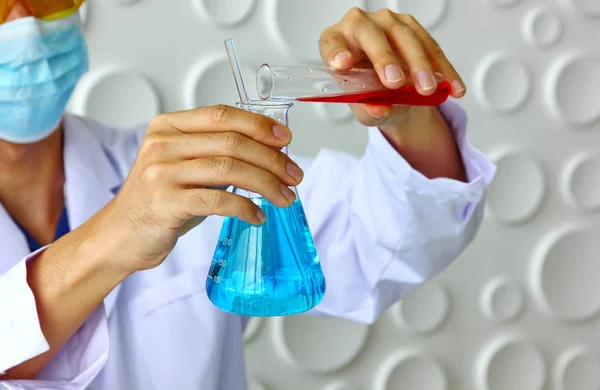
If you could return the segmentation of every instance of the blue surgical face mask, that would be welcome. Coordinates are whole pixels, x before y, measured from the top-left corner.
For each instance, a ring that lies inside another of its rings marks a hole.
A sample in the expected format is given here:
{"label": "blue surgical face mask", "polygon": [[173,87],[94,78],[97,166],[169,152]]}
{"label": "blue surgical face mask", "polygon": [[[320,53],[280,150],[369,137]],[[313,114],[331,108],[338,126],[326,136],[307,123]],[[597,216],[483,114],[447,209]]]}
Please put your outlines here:
{"label": "blue surgical face mask", "polygon": [[32,17],[22,18],[0,25],[0,139],[15,143],[31,143],[45,138],[57,129],[68,102],[78,81],[88,68],[88,54],[82,30],[80,15],[76,13],[66,18],[49,21],[41,21]]}

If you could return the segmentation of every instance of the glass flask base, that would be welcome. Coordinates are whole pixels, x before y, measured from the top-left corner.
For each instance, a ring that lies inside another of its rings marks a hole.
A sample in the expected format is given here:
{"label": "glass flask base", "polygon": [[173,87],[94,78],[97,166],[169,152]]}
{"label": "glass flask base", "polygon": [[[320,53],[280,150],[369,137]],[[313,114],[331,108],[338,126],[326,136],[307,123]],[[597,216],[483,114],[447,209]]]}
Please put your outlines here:
{"label": "glass flask base", "polygon": [[325,291],[325,280],[312,236],[309,229],[301,202],[297,200],[287,208],[276,207],[263,197],[250,199],[261,208],[268,218],[262,226],[254,226],[236,218],[225,218],[206,284],[207,295],[212,303],[223,311],[246,316],[281,316],[302,313],[316,306],[323,298]]}

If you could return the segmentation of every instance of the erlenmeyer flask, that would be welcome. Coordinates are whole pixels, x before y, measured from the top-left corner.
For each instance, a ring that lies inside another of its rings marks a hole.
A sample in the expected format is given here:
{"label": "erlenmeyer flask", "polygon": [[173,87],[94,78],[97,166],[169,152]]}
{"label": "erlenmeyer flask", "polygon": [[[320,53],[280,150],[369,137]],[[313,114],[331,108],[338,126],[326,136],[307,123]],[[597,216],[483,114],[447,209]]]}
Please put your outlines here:
{"label": "erlenmeyer flask", "polygon": [[[277,316],[290,315],[304,312],[316,306],[324,296],[326,285],[320,262],[301,202],[295,187],[290,187],[296,193],[296,201],[287,208],[276,207],[261,195],[234,187],[234,193],[247,197],[260,207],[267,217],[266,222],[259,226],[249,224],[237,218],[229,217],[225,218],[209,271],[206,286],[207,294],[211,302],[223,311],[246,316]],[[245,110],[271,117],[287,126],[290,103],[276,103],[265,101],[252,101],[237,105]],[[287,154],[287,147],[282,151]]]}

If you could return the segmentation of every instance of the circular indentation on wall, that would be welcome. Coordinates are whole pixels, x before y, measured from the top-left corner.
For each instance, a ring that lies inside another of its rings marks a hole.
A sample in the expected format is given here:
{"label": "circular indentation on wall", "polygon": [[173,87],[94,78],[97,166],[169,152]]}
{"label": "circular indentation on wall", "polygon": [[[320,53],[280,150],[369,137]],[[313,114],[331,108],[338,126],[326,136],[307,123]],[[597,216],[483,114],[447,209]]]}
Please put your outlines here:
{"label": "circular indentation on wall", "polygon": [[[240,100],[233,78],[228,60],[224,55],[218,55],[202,59],[191,71],[186,82],[187,90],[185,93],[187,106],[191,109],[201,106],[210,106],[216,104],[226,104],[233,105]],[[256,91],[249,86],[255,86],[255,80],[257,68],[252,66],[250,61],[240,58],[244,80],[248,95],[252,99],[256,98]]]}
{"label": "circular indentation on wall", "polygon": [[248,382],[248,390],[267,390],[267,387],[262,383],[256,379],[254,378],[250,378]]}
{"label": "circular indentation on wall", "polygon": [[[265,3],[269,8],[266,20],[270,23],[271,34],[288,54],[296,57],[301,60],[313,62],[322,62],[319,52],[318,43],[320,32],[327,27],[336,23],[353,7],[364,9],[365,0],[339,0],[327,2],[327,7],[323,8],[323,0],[306,0],[300,1],[274,0]],[[306,21],[310,21],[310,29],[307,29]]]}
{"label": "circular indentation on wall", "polygon": [[397,303],[394,309],[399,319],[407,328],[416,333],[423,334],[429,333],[439,328],[446,318],[449,311],[449,298],[447,289],[441,282],[434,280],[420,286],[407,295],[402,301]]}
{"label": "circular indentation on wall", "polygon": [[477,380],[480,387],[487,390],[543,390],[546,380],[546,365],[544,357],[536,345],[526,340],[506,337],[497,339],[484,348],[477,360]]}
{"label": "circular indentation on wall", "polygon": [[348,364],[357,356],[364,345],[368,334],[368,326],[364,324],[335,318],[320,318],[308,316],[277,317],[275,337],[279,338],[277,345],[281,348],[282,355],[292,363],[300,368],[316,372],[328,372],[336,370]]}
{"label": "circular indentation on wall", "polygon": [[597,211],[600,207],[600,158],[596,154],[588,153],[581,153],[570,160],[566,165],[563,175],[563,185],[565,194],[567,198],[574,206],[579,208],[584,211]]}
{"label": "circular indentation on wall", "polygon": [[79,9],[79,13],[83,27],[84,25],[84,28],[87,24],[89,16],[89,2],[87,1],[83,3],[82,4]]}
{"label": "circular indentation on wall", "polygon": [[475,90],[480,103],[492,111],[499,114],[506,114],[513,113],[522,108],[526,103],[531,95],[532,89],[532,83],[530,69],[526,64],[517,58],[499,53],[495,53],[483,59],[477,67],[475,77]]}
{"label": "circular indentation on wall", "polygon": [[544,7],[537,7],[528,12],[524,20],[523,28],[526,41],[533,45],[541,47],[548,47],[557,43],[561,37],[563,32],[563,22],[559,13],[551,9]]}
{"label": "circular indentation on wall", "polygon": [[483,313],[487,316],[501,322],[507,322],[516,319],[523,311],[525,298],[521,288],[517,283],[505,277],[497,277],[488,282],[482,291],[481,300]]}
{"label": "circular indentation on wall", "polygon": [[250,17],[256,5],[256,0],[194,0],[197,7],[205,19],[218,25],[226,27],[232,27],[243,23]]}
{"label": "circular indentation on wall", "polygon": [[160,112],[160,104],[158,95],[153,85],[142,73],[133,70],[107,69],[94,72],[88,72],[81,81],[81,87],[78,92],[81,96],[81,107],[82,114],[98,121],[120,127],[129,127],[136,126],[142,123],[146,123],[154,116]]}
{"label": "circular indentation on wall", "polygon": [[600,18],[600,2],[593,0],[564,0],[566,3],[583,16],[591,18]]}
{"label": "circular indentation on wall", "polygon": [[243,337],[245,342],[250,342],[259,332],[263,324],[263,318],[259,317],[254,317],[249,320],[249,321],[244,332],[244,333]]}
{"label": "circular indentation on wall", "polygon": [[379,390],[414,389],[441,390],[446,390],[448,386],[446,374],[444,368],[438,360],[431,356],[419,351],[402,351],[402,352],[390,358],[382,365],[381,370],[376,374],[374,389]]}
{"label": "circular indentation on wall", "polygon": [[391,10],[398,13],[409,14],[415,17],[425,28],[430,29],[434,28],[442,22],[446,15],[448,7],[448,0],[421,0],[417,1],[411,0],[388,0],[388,5]]}
{"label": "circular indentation on wall", "polygon": [[534,216],[541,206],[546,194],[546,181],[544,172],[540,163],[532,157],[515,151],[506,151],[492,156],[497,165],[496,175],[489,188],[486,207],[493,219],[506,224],[517,224],[522,223]]}
{"label": "circular indentation on wall", "polygon": [[597,257],[600,252],[600,241],[597,233],[586,229],[573,227],[566,227],[561,231],[557,231],[547,237],[540,247],[532,268],[532,285],[536,297],[550,314],[567,321],[584,321],[590,319],[600,312],[600,284],[597,279],[600,274],[600,262]]}
{"label": "circular indentation on wall", "polygon": [[359,390],[358,388],[349,384],[342,382],[336,382],[328,385],[323,388],[323,390]]}
{"label": "circular indentation on wall", "polygon": [[114,0],[114,2],[120,5],[130,5],[138,2],[141,0]]}
{"label": "circular indentation on wall", "polygon": [[576,54],[562,57],[551,66],[547,81],[545,94],[552,115],[567,124],[577,127],[588,127],[600,120],[600,59]]}
{"label": "circular indentation on wall", "polygon": [[596,390],[600,389],[600,359],[584,347],[574,347],[561,355],[557,363],[556,374],[556,386],[557,390]]}
{"label": "circular indentation on wall", "polygon": [[326,119],[336,123],[345,123],[351,120],[354,116],[352,111],[347,104],[333,104],[317,103],[313,103],[314,108],[320,116]]}
{"label": "circular indentation on wall", "polygon": [[504,8],[509,8],[517,6],[522,0],[484,0],[487,2],[491,5],[495,7]]}

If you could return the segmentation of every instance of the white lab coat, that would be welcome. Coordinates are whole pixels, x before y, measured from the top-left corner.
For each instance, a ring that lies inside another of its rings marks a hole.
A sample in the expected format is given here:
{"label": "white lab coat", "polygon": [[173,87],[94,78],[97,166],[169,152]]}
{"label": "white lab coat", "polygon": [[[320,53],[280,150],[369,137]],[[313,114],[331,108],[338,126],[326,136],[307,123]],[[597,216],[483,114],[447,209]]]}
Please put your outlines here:
{"label": "white lab coat", "polygon": [[[440,108],[455,133],[468,173],[468,184],[444,178],[430,180],[411,168],[375,128],[369,128],[369,144],[362,159],[334,151],[323,150],[313,159],[296,159],[306,172],[305,178],[298,188],[316,244],[327,281],[327,290],[323,301],[306,315],[333,316],[366,323],[373,323],[383,311],[445,268],[473,240],[482,218],[484,193],[496,169],[491,161],[470,145],[465,135],[466,115],[457,105],[447,102]],[[212,306],[205,294],[205,282],[222,221],[221,217],[209,217],[202,224],[182,238],[161,266],[135,274],[116,287],[35,381],[0,381],[7,389],[171,390],[242,390],[246,389],[243,359],[243,331],[249,319],[224,313]],[[116,130],[77,116],[67,115],[65,119],[66,204],[72,230],[104,206],[119,189],[135,157],[145,129]],[[0,206],[0,372],[46,351],[48,346],[40,329],[33,295],[26,282],[26,261],[35,261],[35,253],[30,255],[25,238],[4,209]]]}

